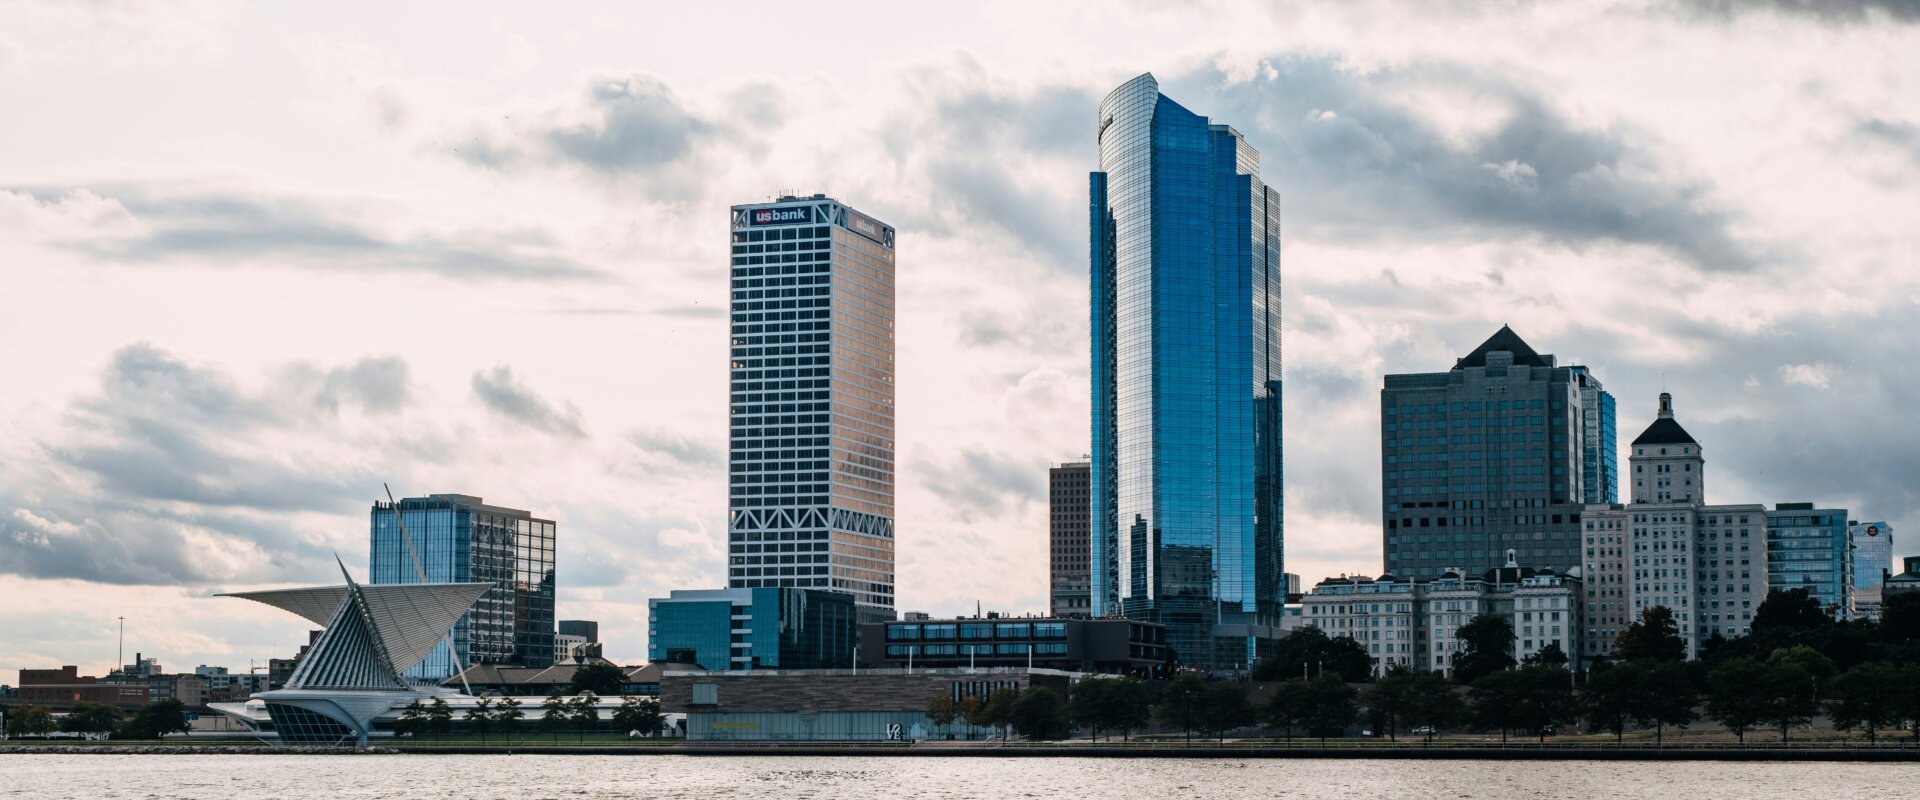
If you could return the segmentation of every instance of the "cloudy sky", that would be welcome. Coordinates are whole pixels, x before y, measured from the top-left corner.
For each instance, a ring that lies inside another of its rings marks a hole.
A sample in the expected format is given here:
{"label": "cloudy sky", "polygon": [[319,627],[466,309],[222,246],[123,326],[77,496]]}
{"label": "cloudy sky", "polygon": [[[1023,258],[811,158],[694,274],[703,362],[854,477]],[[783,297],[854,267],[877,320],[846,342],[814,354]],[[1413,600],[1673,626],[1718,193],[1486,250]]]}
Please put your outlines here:
{"label": "cloudy sky", "polygon": [[613,658],[643,660],[645,598],[724,580],[726,207],[791,190],[828,192],[899,227],[899,554],[902,609],[1045,608],[1045,469],[1087,450],[1086,195],[1099,97],[1126,78],[1151,70],[1171,97],[1246,134],[1285,201],[1287,568],[1308,578],[1379,570],[1377,393],[1383,372],[1442,370],[1504,323],[1564,361],[1591,364],[1620,401],[1623,443],[1647,423],[1662,385],[1708,453],[1713,502],[1817,501],[1895,525],[1899,554],[1920,553],[1920,427],[1912,424],[1920,268],[1920,3],[1726,2],[1115,3],[974,3],[909,14],[889,4],[564,4],[528,14],[503,4],[0,3],[0,670],[68,663],[104,670],[113,662],[115,617],[127,617],[128,644],[176,668],[266,660],[305,640],[299,620],[210,592],[337,580],[331,554],[365,567],[368,505],[389,481],[397,493],[464,492],[559,520],[561,616],[601,619]]}

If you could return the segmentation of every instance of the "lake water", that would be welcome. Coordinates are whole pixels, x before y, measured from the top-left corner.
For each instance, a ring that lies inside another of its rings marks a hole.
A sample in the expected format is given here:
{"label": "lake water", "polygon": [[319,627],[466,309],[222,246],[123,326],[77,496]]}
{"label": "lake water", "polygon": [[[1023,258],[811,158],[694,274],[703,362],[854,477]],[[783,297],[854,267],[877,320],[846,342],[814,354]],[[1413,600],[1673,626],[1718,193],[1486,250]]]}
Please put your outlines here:
{"label": "lake water", "polygon": [[1893,798],[1920,796],[1920,765],[1835,763],[1610,762],[1100,759],[909,757],[749,757],[484,755],[304,756],[0,755],[0,797],[165,799],[288,798],[315,800],[390,798],[505,798],[519,800],[623,798],[904,800],[908,798],[1126,798],[1130,800],[1188,800],[1192,798],[1365,798],[1369,800],[1457,800],[1461,798],[1565,798],[1583,800],[1658,800]]}

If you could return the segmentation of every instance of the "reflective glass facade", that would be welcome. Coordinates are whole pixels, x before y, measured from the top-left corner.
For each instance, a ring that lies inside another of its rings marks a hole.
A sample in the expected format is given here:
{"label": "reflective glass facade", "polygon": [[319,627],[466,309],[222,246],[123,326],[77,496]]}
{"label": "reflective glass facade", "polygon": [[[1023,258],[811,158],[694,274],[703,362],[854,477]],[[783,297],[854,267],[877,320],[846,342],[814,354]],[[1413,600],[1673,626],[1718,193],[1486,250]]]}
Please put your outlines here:
{"label": "reflective glass facade", "polygon": [[419,584],[413,558],[417,556],[429,582],[490,582],[496,585],[454,626],[451,652],[443,641],[422,663],[406,671],[409,678],[437,683],[458,673],[454,651],[460,653],[459,664],[490,663],[542,667],[554,662],[555,523],[531,517],[528,511],[485,505],[479,497],[447,494],[399,500],[400,514],[417,554],[409,553],[399,534],[392,503],[375,503],[371,512],[370,582],[376,584]]}
{"label": "reflective glass facade", "polygon": [[731,208],[731,259],[728,586],[742,588],[821,588],[852,594],[866,619],[892,619],[894,599],[894,329],[895,295],[894,229],[822,195]]}
{"label": "reflective glass facade", "polygon": [[1781,503],[1767,514],[1767,568],[1769,589],[1775,591],[1807,588],[1825,610],[1837,618],[1846,619],[1852,614],[1851,552],[1847,509],[1815,509],[1811,503]]}
{"label": "reflective glass facade", "polygon": [[856,626],[855,603],[850,595],[834,591],[763,587],[751,589],[673,591],[669,597],[649,600],[648,635],[649,661],[695,663],[708,670],[845,668],[852,666]]}
{"label": "reflective glass facade", "polygon": [[1160,93],[1152,75],[1143,75],[1115,89],[1100,105],[1101,170],[1090,178],[1093,450],[1090,480],[1093,615],[1119,614],[1166,624],[1170,643],[1182,663],[1206,669],[1246,668],[1256,657],[1255,626],[1276,621],[1282,601],[1281,312],[1279,196],[1258,177],[1258,153],[1229,126],[1212,124]]}

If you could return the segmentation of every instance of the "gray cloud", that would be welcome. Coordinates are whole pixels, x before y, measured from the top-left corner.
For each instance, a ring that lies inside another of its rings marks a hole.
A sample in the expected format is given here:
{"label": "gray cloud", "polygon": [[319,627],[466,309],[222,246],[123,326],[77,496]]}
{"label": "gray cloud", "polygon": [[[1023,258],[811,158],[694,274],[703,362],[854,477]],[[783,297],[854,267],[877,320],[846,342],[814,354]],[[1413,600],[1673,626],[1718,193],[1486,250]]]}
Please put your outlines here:
{"label": "gray cloud", "polygon": [[723,464],[725,455],[721,449],[713,444],[692,439],[683,434],[662,428],[629,432],[626,437],[627,441],[641,451],[662,456],[682,466],[696,468],[711,468]]}
{"label": "gray cloud", "polygon": [[928,489],[948,503],[963,522],[997,517],[1026,503],[1045,500],[1044,465],[1007,457],[984,449],[967,448],[950,460],[938,461],[922,460],[917,464],[920,480]]}
{"label": "gray cloud", "polygon": [[502,365],[488,371],[476,372],[472,377],[471,386],[475,394],[490,411],[547,434],[572,438],[584,438],[585,431],[579,410],[570,404],[558,408],[548,402],[514,376],[510,367]]}
{"label": "gray cloud", "polygon": [[1681,7],[1692,13],[1703,17],[1726,19],[1743,15],[1770,11],[1789,15],[1810,17],[1826,23],[1851,23],[1870,22],[1879,17],[1900,22],[1920,21],[1920,0],[1682,0]]}
{"label": "gray cloud", "polygon": [[1920,125],[1893,119],[1876,117],[1863,120],[1856,125],[1854,131],[1856,136],[1893,147],[1907,154],[1916,166],[1920,166]]}
{"label": "gray cloud", "polygon": [[242,391],[226,372],[187,361],[144,342],[120,348],[103,371],[98,392],[75,401],[67,410],[65,430],[24,461],[7,464],[0,473],[0,571],[36,578],[67,578],[139,585],[192,584],[231,579],[237,563],[253,581],[309,572],[329,556],[323,544],[292,534],[284,519],[295,512],[333,513],[361,506],[381,478],[354,467],[330,467],[280,453],[260,453],[251,443],[324,424],[342,403],[387,410],[405,402],[406,363],[392,358],[367,359],[335,370],[296,364],[279,372],[301,376],[261,395]]}
{"label": "gray cloud", "polygon": [[[1287,199],[1285,217],[1289,230],[1346,242],[1404,238],[1483,237],[1500,234],[1531,234],[1551,242],[1577,247],[1597,243],[1625,243],[1657,247],[1708,270],[1749,270],[1773,257],[1764,247],[1735,235],[1736,214],[1715,207],[1711,186],[1703,180],[1675,174],[1652,155],[1657,146],[1647,134],[1619,126],[1585,128],[1554,109],[1543,95],[1496,76],[1456,65],[1431,63],[1362,74],[1329,57],[1289,57],[1272,60],[1269,74],[1236,83],[1212,69],[1163,81],[1163,90],[1195,111],[1235,126],[1261,151],[1263,177]],[[1499,125],[1483,135],[1456,142],[1432,122],[1390,98],[1431,87],[1465,88],[1508,109]]]}
{"label": "gray cloud", "polygon": [[396,357],[364,359],[349,366],[324,372],[323,386],[318,395],[318,403],[330,410],[337,410],[343,402],[351,401],[374,413],[383,413],[395,411],[404,406],[409,397],[409,365],[403,360]]}
{"label": "gray cloud", "polygon": [[[259,197],[236,194],[170,193],[142,187],[96,187],[89,190],[119,203],[143,223],[145,232],[127,236],[106,235],[67,243],[72,248],[101,259],[133,263],[192,262],[211,265],[253,264],[336,271],[413,271],[456,277],[538,281],[604,279],[602,273],[546,251],[555,249],[545,235],[532,232],[476,232],[449,238],[425,235],[391,239],[345,219],[314,203],[287,197]],[[72,190],[38,188],[23,190],[44,201]]]}
{"label": "gray cloud", "polygon": [[600,119],[547,131],[543,135],[557,154],[596,169],[651,171],[688,156],[694,138],[707,132],[708,124],[686,111],[664,83],[649,75],[595,78],[588,90],[589,103]]}

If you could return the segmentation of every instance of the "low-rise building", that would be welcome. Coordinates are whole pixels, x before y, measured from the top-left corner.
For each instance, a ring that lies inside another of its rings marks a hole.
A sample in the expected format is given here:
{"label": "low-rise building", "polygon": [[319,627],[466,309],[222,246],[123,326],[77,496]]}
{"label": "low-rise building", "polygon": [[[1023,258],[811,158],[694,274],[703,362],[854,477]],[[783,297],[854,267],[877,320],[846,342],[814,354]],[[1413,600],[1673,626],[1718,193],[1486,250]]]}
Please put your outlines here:
{"label": "low-rise building", "polygon": [[854,657],[855,607],[853,595],[829,590],[763,587],[710,590],[676,590],[668,597],[649,600],[648,645],[649,661],[693,664],[712,670],[849,668]]}
{"label": "low-rise building", "polygon": [[[532,696],[543,697],[556,692],[571,694],[574,674],[583,664],[564,664],[541,668],[481,664],[470,667],[461,674],[444,681],[441,686],[451,689],[462,689],[474,695]],[[658,696],[662,663],[621,668],[625,676],[619,695]]]}
{"label": "low-rise building", "polygon": [[1904,558],[1904,570],[1899,574],[1890,576],[1885,580],[1883,588],[1883,597],[1889,598],[1894,596],[1911,593],[1920,593],[1920,556],[1909,556]]}
{"label": "low-rise building", "polygon": [[861,631],[861,663],[866,666],[945,668],[950,667],[1034,667],[1076,672],[1124,674],[1148,677],[1164,675],[1169,656],[1164,625],[1128,619],[1016,618],[995,616],[866,624]]}
{"label": "low-rise building", "polygon": [[1522,661],[1555,644],[1576,668],[1581,664],[1579,644],[1584,633],[1580,576],[1518,566],[1511,550],[1506,565],[1472,577],[1465,568],[1450,568],[1432,580],[1416,580],[1388,575],[1377,578],[1347,577],[1325,579],[1303,598],[1302,621],[1336,637],[1352,638],[1367,648],[1376,676],[1396,667],[1450,673],[1454,656],[1462,649],[1456,630],[1477,615],[1495,615],[1508,620],[1514,631],[1513,657]]}
{"label": "low-rise building", "polygon": [[959,704],[975,698],[984,703],[1000,691],[1022,691],[1031,686],[1046,686],[1066,701],[1075,674],[1056,670],[1015,668],[941,669],[707,671],[678,669],[670,664],[661,677],[661,707],[667,713],[685,713],[689,741],[878,741],[932,738],[988,738],[993,732],[958,719],[940,725],[926,715],[931,700],[943,696]]}

